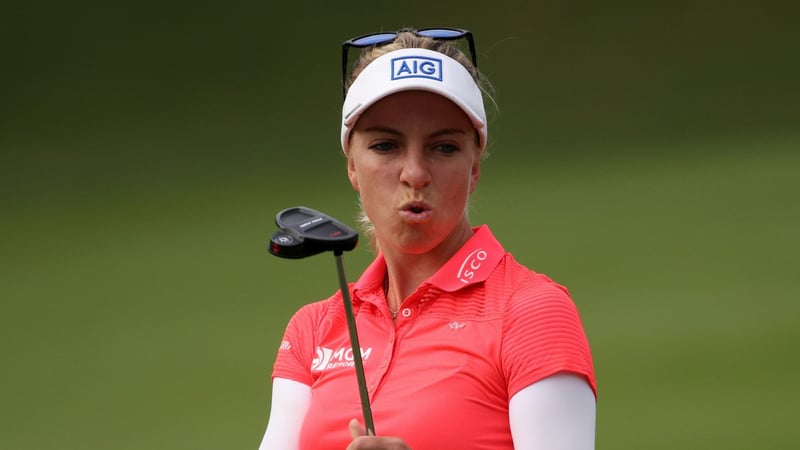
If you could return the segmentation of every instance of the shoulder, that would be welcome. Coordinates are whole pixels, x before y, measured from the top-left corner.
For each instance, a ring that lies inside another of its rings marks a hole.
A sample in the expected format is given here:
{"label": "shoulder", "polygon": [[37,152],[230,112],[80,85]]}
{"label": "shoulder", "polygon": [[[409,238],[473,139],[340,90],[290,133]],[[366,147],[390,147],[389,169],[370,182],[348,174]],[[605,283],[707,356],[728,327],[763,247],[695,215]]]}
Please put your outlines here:
{"label": "shoulder", "polygon": [[586,349],[585,354],[580,354],[581,358],[588,355],[588,344],[579,312],[566,287],[559,284],[546,275],[534,272],[512,260],[513,271],[518,274],[514,278],[513,290],[504,304],[503,319],[503,334],[508,343],[515,343],[523,348],[530,344],[534,347],[560,353],[565,349],[572,347]]}
{"label": "shoulder", "polygon": [[335,306],[341,305],[342,297],[339,291],[328,298],[303,305],[294,314],[290,320],[289,327],[317,330],[326,322],[335,320],[339,313],[343,308]]}
{"label": "shoulder", "polygon": [[578,334],[582,334],[583,325],[576,305],[571,296],[567,287],[554,281],[547,275],[536,272],[519,263],[509,253],[502,264],[504,272],[505,300],[502,305],[503,325],[505,332],[528,330],[536,329],[540,331],[549,330],[556,332],[568,329]]}
{"label": "shoulder", "polygon": [[487,289],[495,292],[502,291],[502,297],[506,299],[504,306],[507,312],[522,310],[536,309],[550,305],[574,305],[569,292],[566,287],[556,282],[546,275],[535,271],[518,262],[511,254],[507,253],[495,270],[495,274],[487,282]]}

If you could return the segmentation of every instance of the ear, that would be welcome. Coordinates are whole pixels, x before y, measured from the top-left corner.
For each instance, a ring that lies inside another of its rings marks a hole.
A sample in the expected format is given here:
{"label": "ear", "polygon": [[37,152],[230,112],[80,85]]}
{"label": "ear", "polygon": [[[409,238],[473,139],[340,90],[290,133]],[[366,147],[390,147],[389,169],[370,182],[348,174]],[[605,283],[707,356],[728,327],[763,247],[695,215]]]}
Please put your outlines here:
{"label": "ear", "polygon": [[348,151],[347,154],[347,171],[348,177],[351,183],[351,184],[355,191],[359,192],[359,186],[358,179],[353,158]]}
{"label": "ear", "polygon": [[480,157],[476,157],[471,169],[471,175],[470,194],[472,194],[476,188],[480,177]]}

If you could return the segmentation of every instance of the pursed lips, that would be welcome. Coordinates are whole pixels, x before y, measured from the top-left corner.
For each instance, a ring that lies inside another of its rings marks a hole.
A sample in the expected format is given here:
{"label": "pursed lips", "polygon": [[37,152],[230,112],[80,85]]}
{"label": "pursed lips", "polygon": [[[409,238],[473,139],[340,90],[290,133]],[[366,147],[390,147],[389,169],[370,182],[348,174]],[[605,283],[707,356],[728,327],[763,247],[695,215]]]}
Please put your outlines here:
{"label": "pursed lips", "polygon": [[424,202],[420,201],[412,201],[404,204],[400,209],[401,216],[407,221],[416,223],[428,221],[432,215],[432,210],[431,206]]}

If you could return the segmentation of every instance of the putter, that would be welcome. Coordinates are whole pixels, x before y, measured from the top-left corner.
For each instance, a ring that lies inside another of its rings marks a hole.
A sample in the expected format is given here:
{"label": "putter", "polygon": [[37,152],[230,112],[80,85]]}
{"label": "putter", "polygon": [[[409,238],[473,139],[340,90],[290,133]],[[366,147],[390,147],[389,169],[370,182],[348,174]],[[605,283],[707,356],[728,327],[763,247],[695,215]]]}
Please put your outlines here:
{"label": "putter", "polygon": [[296,259],[304,258],[328,251],[333,251],[336,262],[340,287],[342,294],[349,334],[353,355],[365,427],[368,434],[375,435],[374,423],[370,406],[363,365],[350,294],[343,267],[342,252],[355,249],[358,239],[358,233],[343,223],[318,211],[302,206],[282,210],[277,213],[275,222],[279,229],[270,236],[269,253],[283,258]]}

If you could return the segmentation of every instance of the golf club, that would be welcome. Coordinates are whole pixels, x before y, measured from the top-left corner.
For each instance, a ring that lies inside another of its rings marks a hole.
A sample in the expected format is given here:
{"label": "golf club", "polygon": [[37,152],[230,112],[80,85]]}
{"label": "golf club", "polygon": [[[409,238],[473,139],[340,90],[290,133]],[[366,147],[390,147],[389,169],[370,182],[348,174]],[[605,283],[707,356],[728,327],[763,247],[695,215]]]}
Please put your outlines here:
{"label": "golf club", "polygon": [[375,435],[374,423],[370,406],[362,359],[350,294],[343,267],[342,252],[354,249],[358,240],[357,232],[343,223],[318,211],[302,206],[285,209],[277,213],[275,222],[279,229],[270,236],[269,253],[283,258],[298,259],[329,251],[334,253],[343,300],[354,361],[365,427],[368,434]]}

